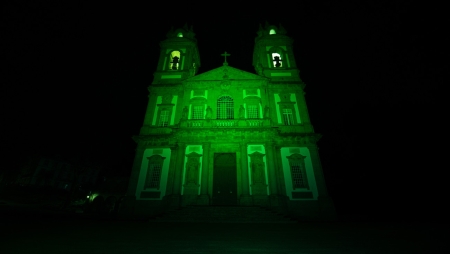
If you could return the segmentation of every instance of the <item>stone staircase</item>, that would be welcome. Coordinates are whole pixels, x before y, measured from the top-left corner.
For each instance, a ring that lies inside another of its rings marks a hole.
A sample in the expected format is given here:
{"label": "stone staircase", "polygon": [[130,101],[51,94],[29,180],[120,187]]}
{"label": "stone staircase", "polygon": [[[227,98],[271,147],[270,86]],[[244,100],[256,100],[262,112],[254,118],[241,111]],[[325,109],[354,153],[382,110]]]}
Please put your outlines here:
{"label": "stone staircase", "polygon": [[168,211],[150,221],[159,222],[205,223],[297,223],[297,221],[290,219],[290,218],[274,212],[261,207],[214,206],[189,206],[178,209],[180,210]]}

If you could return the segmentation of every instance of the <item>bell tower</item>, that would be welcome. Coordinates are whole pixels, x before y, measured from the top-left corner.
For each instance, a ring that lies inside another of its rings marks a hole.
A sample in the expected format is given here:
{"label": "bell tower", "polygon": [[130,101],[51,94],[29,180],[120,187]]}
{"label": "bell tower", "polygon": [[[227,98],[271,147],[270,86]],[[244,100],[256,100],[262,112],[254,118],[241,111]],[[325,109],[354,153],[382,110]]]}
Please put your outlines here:
{"label": "bell tower", "polygon": [[161,42],[160,47],[161,50],[156,72],[154,74],[154,79],[152,84],[176,84],[187,78],[195,75],[200,67],[200,59],[194,32],[192,28],[185,25],[184,27],[175,30],[172,28],[166,35],[167,39]]}
{"label": "bell tower", "polygon": [[292,45],[293,41],[290,37],[286,36],[286,31],[282,25],[277,26],[266,24],[264,28],[260,25],[259,30],[255,39],[255,44],[253,56],[253,65],[256,71],[259,75],[267,77],[274,81],[278,80],[301,81],[293,53]]}

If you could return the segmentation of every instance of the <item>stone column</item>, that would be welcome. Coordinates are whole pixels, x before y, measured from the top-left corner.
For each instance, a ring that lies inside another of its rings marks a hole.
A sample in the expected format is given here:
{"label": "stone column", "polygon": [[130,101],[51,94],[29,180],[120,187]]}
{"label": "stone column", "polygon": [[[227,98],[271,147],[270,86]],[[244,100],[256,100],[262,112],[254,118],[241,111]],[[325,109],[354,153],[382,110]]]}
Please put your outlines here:
{"label": "stone column", "polygon": [[280,195],[286,195],[286,191],[284,174],[282,162],[281,153],[281,148],[280,146],[276,146],[274,147],[275,153],[274,157],[275,159],[275,164],[277,181],[278,193]]}
{"label": "stone column", "polygon": [[249,206],[253,205],[252,199],[249,193],[249,178],[248,161],[247,148],[247,144],[243,142],[240,144],[241,152],[241,173],[242,187],[242,191],[240,199],[240,205],[245,206]]}
{"label": "stone column", "polygon": [[157,97],[156,92],[152,91],[150,91],[150,93],[148,97],[149,99],[148,103],[147,108],[144,119],[144,123],[141,129],[140,135],[141,134],[143,134],[144,135],[148,133],[148,128],[151,127],[154,115],[155,107],[156,107]]}
{"label": "stone column", "polygon": [[176,156],[173,161],[174,163],[173,168],[173,172],[172,177],[173,175],[172,186],[172,194],[169,203],[169,209],[177,209],[180,207],[181,203],[181,188],[183,172],[184,160],[185,155],[186,151],[186,144],[184,143],[178,143],[178,145],[176,149]]}
{"label": "stone column", "polygon": [[177,160],[178,148],[176,147],[170,147],[171,151],[171,155],[170,160],[168,178],[166,192],[166,196],[171,195],[173,194],[173,190],[175,174],[176,170]]}
{"label": "stone column", "polygon": [[201,186],[200,195],[197,203],[200,205],[209,205],[210,198],[208,194],[209,171],[209,163],[210,143],[203,143],[203,148],[202,165]]}
{"label": "stone column", "polygon": [[327,192],[326,185],[322,169],[317,146],[315,145],[309,145],[307,146],[310,152],[311,159],[315,178],[318,194],[319,198],[321,196],[328,196]]}
{"label": "stone column", "polygon": [[275,170],[275,157],[273,153],[273,149],[274,143],[272,142],[267,142],[266,145],[267,164],[267,168],[269,180],[269,188],[270,194],[269,198],[270,206],[278,206],[278,191],[277,176]]}
{"label": "stone column", "polygon": [[303,124],[305,128],[305,131],[310,132],[314,132],[312,125],[311,125],[308,111],[304,95],[305,94],[303,91],[299,91],[295,93],[297,101],[297,104],[300,116],[301,122],[301,124]]}
{"label": "stone column", "polygon": [[287,206],[289,198],[288,197],[286,191],[284,172],[281,155],[281,147],[275,145],[274,147],[275,155],[274,153],[275,164],[277,183],[277,189],[278,193],[277,198],[272,200],[272,204],[273,206],[277,206],[277,210],[283,213],[287,212],[288,206]]}
{"label": "stone column", "polygon": [[136,152],[130,177],[126,196],[123,201],[119,213],[123,216],[131,216],[134,212],[135,205],[136,199],[136,192],[142,161],[144,150],[145,152],[145,147],[143,143],[138,141],[138,146]]}
{"label": "stone column", "polygon": [[326,185],[320,160],[317,145],[312,144],[307,146],[310,152],[312,163],[316,184],[318,192],[318,196],[319,216],[324,220],[330,220],[332,221],[336,219],[336,213],[332,199],[328,195]]}
{"label": "stone column", "polygon": [[274,147],[274,141],[270,141],[266,143],[267,164],[269,185],[270,195],[277,195],[278,193],[277,180],[275,168],[274,153],[273,151]]}
{"label": "stone column", "polygon": [[185,143],[178,143],[178,147],[177,158],[175,173],[173,190],[173,194],[176,195],[181,195],[182,177],[183,170],[184,166],[185,157],[186,145]]}

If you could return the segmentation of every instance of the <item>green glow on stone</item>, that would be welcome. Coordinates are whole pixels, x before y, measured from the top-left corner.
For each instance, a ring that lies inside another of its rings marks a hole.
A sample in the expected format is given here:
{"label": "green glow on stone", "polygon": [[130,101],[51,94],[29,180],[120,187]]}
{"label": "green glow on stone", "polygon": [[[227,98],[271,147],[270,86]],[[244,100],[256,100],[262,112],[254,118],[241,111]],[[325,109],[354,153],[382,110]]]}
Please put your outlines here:
{"label": "green glow on stone", "polygon": [[271,73],[271,76],[291,76],[291,73]]}
{"label": "green glow on stone", "polygon": [[163,75],[162,74],[161,79],[170,79],[181,78],[181,75]]}
{"label": "green glow on stone", "polygon": [[275,29],[270,29],[269,35],[270,34],[271,35],[276,34],[276,33]]}
{"label": "green glow on stone", "polygon": [[177,35],[177,37],[183,37],[183,33],[179,32]]}

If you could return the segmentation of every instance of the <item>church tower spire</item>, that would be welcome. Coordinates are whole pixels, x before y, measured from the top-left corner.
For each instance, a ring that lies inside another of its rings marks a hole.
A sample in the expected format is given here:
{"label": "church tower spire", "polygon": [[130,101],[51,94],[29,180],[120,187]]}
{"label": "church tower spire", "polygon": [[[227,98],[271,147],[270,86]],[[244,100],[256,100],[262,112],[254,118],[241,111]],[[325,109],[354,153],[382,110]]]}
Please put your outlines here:
{"label": "church tower spire", "polygon": [[200,67],[200,59],[195,36],[192,26],[188,28],[187,23],[183,28],[173,29],[173,26],[167,34],[167,39],[161,42],[160,45],[161,51],[156,72],[154,74],[154,79],[153,84],[176,84],[187,78],[195,75]]}
{"label": "church tower spire", "polygon": [[294,58],[292,44],[294,40],[286,35],[286,31],[282,25],[277,26],[266,23],[264,27],[260,25],[257,37],[255,39],[255,44],[253,56],[253,65],[256,71],[259,75],[267,77],[273,80],[300,81],[299,72]]}

